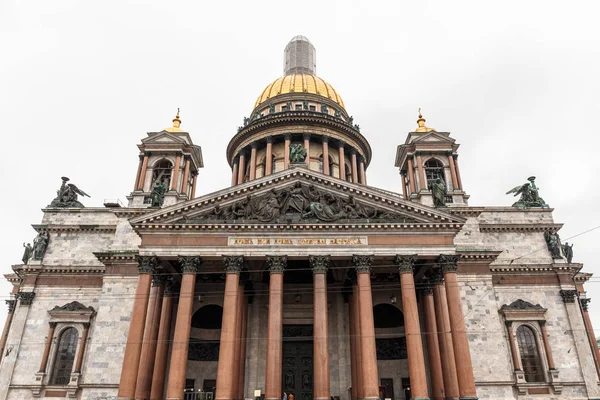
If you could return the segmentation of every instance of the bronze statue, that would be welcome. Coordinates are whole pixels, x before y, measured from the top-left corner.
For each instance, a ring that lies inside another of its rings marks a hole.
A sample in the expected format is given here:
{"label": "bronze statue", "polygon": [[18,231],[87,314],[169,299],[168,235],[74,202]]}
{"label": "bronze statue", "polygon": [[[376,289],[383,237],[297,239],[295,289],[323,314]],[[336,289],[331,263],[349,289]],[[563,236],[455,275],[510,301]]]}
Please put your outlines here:
{"label": "bronze statue", "polygon": [[445,197],[447,193],[445,182],[438,178],[432,183],[430,183],[430,189],[433,195],[434,207],[445,207]]}
{"label": "bronze statue", "polygon": [[517,186],[507,192],[506,194],[514,193],[514,197],[520,194],[520,199],[511,206],[519,208],[540,207],[550,207],[545,202],[539,195],[538,187],[535,184],[535,175],[528,178],[529,182],[519,186]]}
{"label": "bronze statue", "polygon": [[553,259],[562,259],[561,251],[562,247],[558,233],[551,233],[545,230],[544,235],[548,249],[550,252]]}
{"label": "bronze statue", "polygon": [[49,237],[48,233],[40,232],[33,242],[33,254],[32,259],[37,260],[42,260],[46,251],[49,241]]}
{"label": "bronze statue", "polygon": [[275,113],[275,105],[273,104],[269,104],[269,114],[271,114]]}
{"label": "bronze statue", "polygon": [[290,144],[290,163],[294,164],[295,163],[304,163],[307,155],[307,152],[303,145],[298,143],[293,143],[295,144]]}
{"label": "bronze statue", "polygon": [[84,192],[75,185],[71,183],[67,184],[70,178],[66,177],[61,177],[62,181],[62,185],[57,192],[57,197],[53,200],[49,206],[49,207],[68,208],[66,207],[80,208],[84,208],[84,205],[78,201],[78,195],[90,197],[87,193]]}
{"label": "bronze statue", "polygon": [[564,255],[567,260],[568,263],[571,263],[573,258],[573,244],[569,245],[568,241],[567,243],[566,241],[565,243],[562,247]]}
{"label": "bronze statue", "polygon": [[151,208],[161,208],[164,202],[164,196],[167,189],[163,182],[164,181],[157,181],[150,195],[151,199]]}
{"label": "bronze statue", "polygon": [[23,243],[24,251],[22,258],[22,260],[23,264],[27,264],[30,258],[32,257],[33,249],[30,243],[24,244],[26,243]]}

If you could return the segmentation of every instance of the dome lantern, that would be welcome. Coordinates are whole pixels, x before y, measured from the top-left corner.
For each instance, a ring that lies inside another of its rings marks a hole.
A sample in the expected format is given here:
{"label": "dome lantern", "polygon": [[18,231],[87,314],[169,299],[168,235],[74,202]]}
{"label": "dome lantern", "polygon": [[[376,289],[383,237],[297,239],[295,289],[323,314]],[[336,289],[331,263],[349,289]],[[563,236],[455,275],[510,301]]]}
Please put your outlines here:
{"label": "dome lantern", "polygon": [[316,52],[315,48],[309,40],[305,36],[299,35],[291,39],[285,48],[284,53],[284,75],[299,73],[304,74],[316,75]]}

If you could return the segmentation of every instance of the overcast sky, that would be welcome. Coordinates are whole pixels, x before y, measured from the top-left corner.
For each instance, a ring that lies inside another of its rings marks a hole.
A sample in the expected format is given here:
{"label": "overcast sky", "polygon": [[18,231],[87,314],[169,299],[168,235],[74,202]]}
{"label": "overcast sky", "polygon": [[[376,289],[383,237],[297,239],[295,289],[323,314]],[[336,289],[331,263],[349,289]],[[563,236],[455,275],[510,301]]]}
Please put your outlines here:
{"label": "overcast sky", "polygon": [[[0,117],[2,136],[0,177],[3,182],[0,271],[7,274],[23,255],[22,243],[36,236],[30,225],[41,222],[41,211],[54,197],[64,175],[93,197],[82,201],[87,206],[102,206],[104,199],[124,199],[133,187],[138,162],[136,146],[148,131],[159,131],[170,125],[177,108],[181,108],[182,128],[190,132],[195,143],[202,146],[205,168],[199,174],[197,194],[206,194],[230,185],[230,171],[225,159],[225,147],[265,86],[282,74],[283,48],[294,35],[306,35],[317,49],[317,74],[335,87],[373,148],[373,160],[367,172],[370,185],[401,193],[399,171],[393,166],[396,147],[416,125],[417,109],[421,106],[428,125],[450,133],[461,144],[459,161],[465,190],[471,195],[470,205],[511,205],[514,199],[503,193],[535,174],[543,198],[555,209],[554,220],[563,223],[561,238],[574,244],[574,261],[585,263],[584,272],[600,272],[597,255],[600,229],[569,239],[600,224],[599,190],[600,60],[599,2],[559,1],[327,1],[102,1],[0,0]],[[586,285],[597,336],[600,331],[600,277]],[[8,298],[9,284],[0,283],[0,299]],[[6,317],[6,306],[0,305],[0,322]]]}

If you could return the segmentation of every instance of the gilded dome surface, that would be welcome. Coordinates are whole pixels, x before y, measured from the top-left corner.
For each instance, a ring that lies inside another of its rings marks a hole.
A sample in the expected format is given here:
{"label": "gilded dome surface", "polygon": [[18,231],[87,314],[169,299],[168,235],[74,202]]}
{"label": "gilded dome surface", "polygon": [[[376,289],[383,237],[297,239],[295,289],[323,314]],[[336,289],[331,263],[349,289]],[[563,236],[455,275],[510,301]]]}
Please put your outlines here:
{"label": "gilded dome surface", "polygon": [[323,96],[335,102],[345,109],[343,101],[341,97],[331,85],[322,79],[314,75],[301,73],[294,73],[283,76],[277,79],[266,87],[258,98],[255,104],[255,108],[264,102],[276,96],[291,93],[308,93]]}

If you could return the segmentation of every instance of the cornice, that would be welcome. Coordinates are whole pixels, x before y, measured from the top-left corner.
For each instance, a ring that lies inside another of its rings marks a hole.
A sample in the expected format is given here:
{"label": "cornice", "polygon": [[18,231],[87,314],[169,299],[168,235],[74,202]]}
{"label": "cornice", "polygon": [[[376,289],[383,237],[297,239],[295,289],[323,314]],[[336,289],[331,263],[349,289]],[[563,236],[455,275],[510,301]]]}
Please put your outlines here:
{"label": "cornice", "polygon": [[475,250],[467,249],[463,249],[457,248],[455,253],[460,255],[460,263],[469,262],[477,262],[486,261],[491,262],[495,261],[502,251],[488,250],[481,250],[473,249]]}
{"label": "cornice", "polygon": [[573,274],[578,273],[583,264],[573,263],[571,264],[540,264],[528,265],[530,264],[490,265],[490,271],[494,274],[512,274],[527,273],[542,274],[550,272],[557,273],[566,273]]}
{"label": "cornice", "polygon": [[112,224],[108,225],[90,224],[81,224],[77,225],[73,224],[66,225],[52,224],[37,224],[32,226],[38,233],[47,232],[101,232],[110,233],[115,232],[117,226]]}
{"label": "cornice", "polygon": [[137,264],[137,258],[135,257],[139,255],[139,250],[123,250],[121,251],[93,252],[97,259],[101,262],[106,266],[116,264],[122,265],[123,264]]}
{"label": "cornice", "polygon": [[34,275],[57,274],[69,274],[102,275],[105,271],[105,266],[38,266],[16,265],[12,269],[20,276],[33,274]]}
{"label": "cornice", "polygon": [[557,223],[543,223],[535,224],[531,223],[511,224],[482,223],[478,224],[478,225],[481,232],[507,232],[511,231],[526,232],[547,232],[556,233],[562,228],[563,224]]}
{"label": "cornice", "polygon": [[331,127],[343,132],[361,144],[363,152],[366,156],[366,162],[367,166],[371,162],[372,151],[370,145],[364,136],[357,130],[344,121],[333,116],[313,111],[300,111],[295,110],[270,114],[252,121],[235,135],[228,144],[226,152],[229,165],[232,166],[232,161],[234,156],[233,152],[245,138],[267,127],[281,125],[296,125],[300,123],[316,125],[323,125]]}
{"label": "cornice", "polygon": [[578,272],[574,277],[575,282],[578,283],[584,283],[588,281],[594,275],[591,273],[586,273]]}

